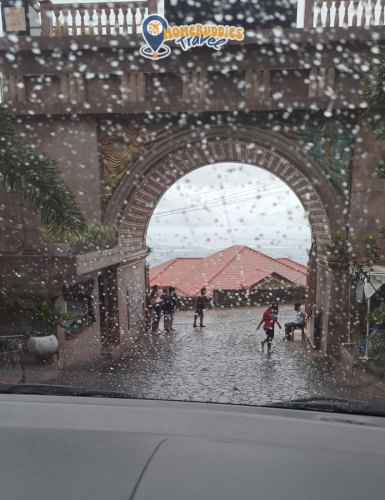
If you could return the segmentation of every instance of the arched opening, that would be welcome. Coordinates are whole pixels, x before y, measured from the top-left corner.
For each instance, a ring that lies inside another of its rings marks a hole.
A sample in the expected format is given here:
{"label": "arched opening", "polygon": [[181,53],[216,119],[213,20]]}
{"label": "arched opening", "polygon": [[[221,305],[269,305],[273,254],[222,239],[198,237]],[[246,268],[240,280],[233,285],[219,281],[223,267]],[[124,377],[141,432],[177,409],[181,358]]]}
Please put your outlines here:
{"label": "arched opening", "polygon": [[156,207],[147,229],[146,242],[152,251],[148,257],[150,289],[156,285],[160,291],[174,287],[179,298],[178,309],[191,312],[202,287],[206,288],[210,308],[209,315],[224,308],[231,308],[226,315],[233,317],[239,315],[262,314],[267,303],[281,303],[280,316],[284,325],[284,310],[293,307],[288,305],[305,299],[308,255],[312,242],[311,230],[306,213],[294,192],[273,174],[253,165],[229,162],[201,167],[185,175],[169,188]]}

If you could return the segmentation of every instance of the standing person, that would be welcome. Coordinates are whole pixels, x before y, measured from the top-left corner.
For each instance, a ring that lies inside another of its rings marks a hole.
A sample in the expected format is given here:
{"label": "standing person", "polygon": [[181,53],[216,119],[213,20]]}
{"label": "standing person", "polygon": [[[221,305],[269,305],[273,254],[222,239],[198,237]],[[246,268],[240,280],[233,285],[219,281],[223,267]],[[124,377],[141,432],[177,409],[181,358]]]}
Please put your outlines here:
{"label": "standing person", "polygon": [[260,323],[257,328],[257,331],[264,322],[263,328],[266,334],[266,338],[261,341],[261,346],[263,351],[266,341],[268,344],[268,353],[271,353],[271,344],[274,337],[274,329],[276,322],[281,330],[281,326],[278,320],[278,304],[271,304],[269,308],[264,312],[263,317]]}
{"label": "standing person", "polygon": [[302,310],[301,307],[301,303],[295,303],[294,308],[296,312],[296,316],[293,322],[287,323],[285,325],[285,340],[291,340],[291,331],[295,328],[300,327],[304,324],[305,320],[305,314]]}
{"label": "standing person", "polygon": [[197,322],[198,315],[200,318],[200,327],[206,327],[203,323],[203,312],[205,308],[206,299],[205,296],[206,292],[206,288],[202,288],[200,294],[197,298],[195,304],[195,311],[194,322],[193,327],[197,327],[196,320]]}
{"label": "standing person", "polygon": [[170,288],[169,286],[169,293],[171,304],[170,321],[169,323],[170,331],[175,331],[175,329],[173,329],[173,323],[177,307],[177,296],[175,293],[175,287],[171,286]]}
{"label": "standing person", "polygon": [[169,290],[165,287],[163,290],[163,295],[161,296],[162,304],[162,310],[164,317],[164,330],[167,332],[171,331],[170,330],[169,325],[171,309],[171,300],[169,294]]}
{"label": "standing person", "polygon": [[152,319],[152,331],[154,332],[158,332],[159,322],[161,317],[162,311],[161,304],[161,300],[158,296],[158,292],[157,288],[152,290],[150,298],[151,300],[152,313],[151,311]]}

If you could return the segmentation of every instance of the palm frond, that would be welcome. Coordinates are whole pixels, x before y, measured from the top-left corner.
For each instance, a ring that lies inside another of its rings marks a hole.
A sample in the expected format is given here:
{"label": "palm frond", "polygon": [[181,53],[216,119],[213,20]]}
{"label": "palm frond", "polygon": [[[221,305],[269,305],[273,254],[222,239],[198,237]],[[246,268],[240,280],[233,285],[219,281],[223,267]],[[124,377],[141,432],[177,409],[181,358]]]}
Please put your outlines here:
{"label": "palm frond", "polygon": [[7,113],[4,107],[0,105],[0,181],[6,189],[32,203],[40,213],[43,224],[53,234],[57,234],[64,230],[69,230],[80,233],[86,229],[86,222],[77,203],[74,195],[60,178],[60,170],[55,160],[34,146],[24,145],[20,140],[11,118]]}
{"label": "palm frond", "polygon": [[385,51],[382,49],[380,56],[380,60],[379,64],[372,65],[370,71],[364,81],[364,96],[367,107],[363,115],[364,117],[368,119],[377,138],[383,137],[385,133]]}
{"label": "palm frond", "polygon": [[47,228],[42,228],[43,239],[49,244],[60,243],[95,242],[116,241],[118,234],[118,227],[114,224],[105,224],[94,219],[93,223],[87,224],[84,230],[78,231],[67,228],[60,228],[58,231],[54,232]]}

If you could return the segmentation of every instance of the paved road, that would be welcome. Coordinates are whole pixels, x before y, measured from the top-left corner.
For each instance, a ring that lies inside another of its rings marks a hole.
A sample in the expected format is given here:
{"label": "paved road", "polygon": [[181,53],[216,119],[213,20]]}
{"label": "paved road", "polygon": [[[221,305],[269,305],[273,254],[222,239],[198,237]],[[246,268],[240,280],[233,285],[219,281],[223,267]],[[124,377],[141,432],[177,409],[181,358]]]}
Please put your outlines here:
{"label": "paved road", "polygon": [[[316,396],[329,396],[356,399],[371,399],[367,387],[357,386],[357,381],[337,370],[307,343],[301,340],[299,331],[294,342],[283,342],[283,330],[278,330],[273,345],[273,353],[269,355],[261,349],[260,340],[264,338],[263,330],[256,332],[264,307],[245,308],[208,311],[205,320],[206,328],[193,328],[191,312],[178,313],[174,326],[178,331],[157,335],[149,333],[140,338],[122,357],[111,362],[93,363],[61,370],[57,383],[106,390],[123,391],[139,398],[219,402],[241,404],[256,404]],[[293,317],[293,305],[288,305],[280,310],[280,321],[282,326]]]}

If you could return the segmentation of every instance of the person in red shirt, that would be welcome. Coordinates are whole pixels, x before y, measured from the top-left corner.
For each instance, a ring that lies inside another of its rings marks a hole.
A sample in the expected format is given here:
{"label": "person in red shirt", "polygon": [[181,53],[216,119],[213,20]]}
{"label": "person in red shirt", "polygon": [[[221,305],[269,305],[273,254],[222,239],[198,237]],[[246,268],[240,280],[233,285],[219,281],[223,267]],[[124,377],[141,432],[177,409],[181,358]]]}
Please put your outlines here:
{"label": "person in red shirt", "polygon": [[271,353],[271,344],[274,337],[274,329],[276,322],[281,330],[281,326],[278,321],[278,304],[274,303],[270,305],[269,309],[264,312],[263,317],[260,323],[257,328],[257,331],[264,322],[263,327],[266,334],[266,338],[261,342],[262,350],[264,350],[265,343],[268,342],[268,353]]}

